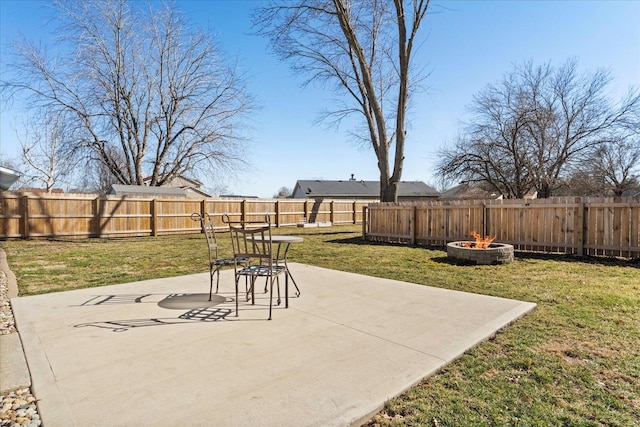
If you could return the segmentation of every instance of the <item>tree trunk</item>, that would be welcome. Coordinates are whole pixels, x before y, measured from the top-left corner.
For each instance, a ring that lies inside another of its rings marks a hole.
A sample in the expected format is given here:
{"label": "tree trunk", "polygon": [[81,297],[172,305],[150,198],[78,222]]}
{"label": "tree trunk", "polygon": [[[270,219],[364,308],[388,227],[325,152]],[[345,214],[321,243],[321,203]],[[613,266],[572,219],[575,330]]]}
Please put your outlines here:
{"label": "tree trunk", "polygon": [[538,190],[538,198],[547,198],[551,197],[551,186],[547,183],[543,183],[539,189]]}
{"label": "tree trunk", "polygon": [[380,202],[391,202],[395,203],[398,201],[397,196],[399,186],[398,182],[393,180],[386,176],[381,175],[380,180]]}

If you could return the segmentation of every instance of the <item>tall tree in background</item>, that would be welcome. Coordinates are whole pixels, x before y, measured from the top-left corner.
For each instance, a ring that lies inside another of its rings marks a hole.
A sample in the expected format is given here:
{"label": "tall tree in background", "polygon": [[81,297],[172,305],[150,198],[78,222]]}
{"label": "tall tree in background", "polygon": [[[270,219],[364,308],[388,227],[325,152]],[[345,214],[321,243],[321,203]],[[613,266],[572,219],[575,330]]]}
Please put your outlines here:
{"label": "tall tree in background", "polygon": [[606,190],[616,196],[621,196],[627,190],[640,188],[640,141],[636,138],[618,140],[608,143],[599,148],[595,153],[593,161],[593,165],[595,176],[601,179],[606,185]]}
{"label": "tall tree in background", "polygon": [[284,0],[273,1],[257,10],[254,21],[259,33],[270,38],[272,50],[283,59],[290,61],[294,70],[307,77],[306,83],[315,82],[332,86],[345,102],[326,116],[338,121],[357,113],[366,125],[364,133],[355,137],[368,141],[376,154],[380,176],[380,200],[385,201],[397,201],[397,193],[402,174],[406,133],[406,115],[410,94],[418,82],[418,76],[414,75],[411,64],[417,35],[429,6],[429,0]]}
{"label": "tall tree in background", "polygon": [[292,193],[292,191],[289,187],[283,186],[281,187],[280,187],[278,191],[274,196],[274,198],[286,198],[291,197]]}
{"label": "tall tree in background", "polygon": [[508,197],[521,198],[530,190],[537,190],[539,197],[550,197],[563,181],[563,174],[567,174],[571,167],[585,168],[599,150],[606,150],[607,144],[617,140],[626,132],[623,128],[629,126],[637,132],[640,95],[631,89],[625,98],[616,103],[607,98],[606,89],[611,80],[609,73],[603,70],[579,75],[576,60],[570,60],[558,68],[553,68],[550,64],[535,66],[530,62],[516,68],[499,83],[489,85],[472,99],[471,110],[473,116],[454,145],[441,150],[438,168],[440,174],[454,179],[487,183]]}
{"label": "tall tree in background", "polygon": [[118,183],[143,185],[143,179],[150,176],[150,185],[161,185],[179,175],[214,171],[234,164],[240,157],[241,140],[238,125],[252,107],[250,98],[245,91],[245,83],[208,34],[191,31],[177,9],[167,3],[133,2],[122,0],[54,0],[53,7],[58,28],[57,58],[51,58],[33,43],[25,42],[16,45],[13,77],[1,83],[5,96],[27,95],[32,109],[41,108],[53,113],[62,113],[71,119],[67,139],[74,150],[102,163]]}
{"label": "tall tree in background", "polygon": [[[80,191],[86,193],[97,193],[103,195],[109,194],[113,184],[117,184],[119,183],[106,165],[97,158],[89,158],[84,166],[84,173],[82,177],[78,182]],[[121,153],[113,148],[107,148],[112,152],[108,153],[115,163],[124,164],[124,160],[122,157]]]}
{"label": "tall tree in background", "polygon": [[594,151],[589,153],[589,157],[577,162],[571,167],[562,190],[563,194],[572,195],[597,196],[622,196],[626,191],[640,192],[640,117],[631,117],[612,130],[607,141],[598,146]]}

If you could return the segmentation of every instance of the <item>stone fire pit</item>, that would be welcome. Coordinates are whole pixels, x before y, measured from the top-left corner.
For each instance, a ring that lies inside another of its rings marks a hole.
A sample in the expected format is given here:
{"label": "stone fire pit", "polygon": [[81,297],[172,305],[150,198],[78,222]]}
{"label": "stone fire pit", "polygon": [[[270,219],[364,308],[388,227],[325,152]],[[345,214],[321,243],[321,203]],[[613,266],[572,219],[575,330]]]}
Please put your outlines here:
{"label": "stone fire pit", "polygon": [[483,265],[502,264],[507,264],[513,262],[514,258],[513,246],[509,244],[495,243],[489,244],[487,248],[481,248],[475,247],[475,242],[470,242],[456,241],[447,244],[447,255],[449,259],[459,262]]}

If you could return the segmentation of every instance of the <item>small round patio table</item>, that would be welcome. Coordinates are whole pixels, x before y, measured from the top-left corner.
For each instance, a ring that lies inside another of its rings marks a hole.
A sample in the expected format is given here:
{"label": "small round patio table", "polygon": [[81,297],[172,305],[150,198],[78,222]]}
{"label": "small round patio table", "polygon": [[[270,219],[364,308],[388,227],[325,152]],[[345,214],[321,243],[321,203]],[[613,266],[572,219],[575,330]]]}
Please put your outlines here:
{"label": "small round patio table", "polygon": [[[276,256],[274,260],[277,265],[284,265],[286,273],[293,283],[296,289],[296,297],[299,297],[301,293],[297,284],[288,267],[287,260],[288,252],[291,244],[299,243],[303,242],[303,238],[299,236],[285,235],[271,235],[271,243],[277,243]],[[252,238],[248,236],[248,240],[261,241],[263,240],[261,236],[256,235]]]}

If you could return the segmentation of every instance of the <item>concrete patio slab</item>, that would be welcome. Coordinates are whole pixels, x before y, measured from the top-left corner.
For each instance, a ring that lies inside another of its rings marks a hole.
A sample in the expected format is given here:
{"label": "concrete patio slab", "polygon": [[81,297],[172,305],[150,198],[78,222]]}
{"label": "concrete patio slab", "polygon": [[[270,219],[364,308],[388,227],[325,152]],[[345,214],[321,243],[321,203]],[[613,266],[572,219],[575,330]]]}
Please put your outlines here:
{"label": "concrete patio slab", "polygon": [[21,343],[19,333],[10,333],[12,334],[0,335],[0,392],[6,392],[29,386],[31,385],[30,376]]}
{"label": "concrete patio slab", "polygon": [[342,426],[360,423],[390,399],[534,308],[535,304],[381,279],[293,263],[289,266],[303,292],[299,298],[290,298],[289,310],[278,306],[268,322],[268,296],[258,291],[255,307],[241,300],[239,317],[235,317],[232,271],[221,272],[221,292],[208,302],[208,273],[12,299],[14,314],[21,335],[43,424],[48,427],[65,426]]}

